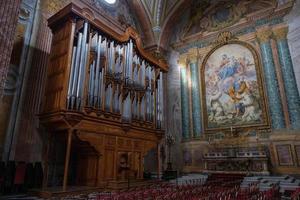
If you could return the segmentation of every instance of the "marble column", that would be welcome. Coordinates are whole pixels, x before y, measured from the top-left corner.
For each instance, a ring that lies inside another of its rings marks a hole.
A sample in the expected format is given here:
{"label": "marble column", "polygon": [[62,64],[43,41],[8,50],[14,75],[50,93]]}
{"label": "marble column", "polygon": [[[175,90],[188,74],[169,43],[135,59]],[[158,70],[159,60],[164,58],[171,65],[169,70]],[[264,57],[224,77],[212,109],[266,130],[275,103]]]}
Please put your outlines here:
{"label": "marble column", "polygon": [[300,127],[300,99],[295,76],[293,68],[293,65],[291,57],[287,39],[288,27],[286,26],[274,28],[273,31],[277,45],[277,49],[280,63],[281,67],[281,71],[284,82],[284,86],[287,99],[288,108],[291,126],[295,129],[299,129]]}
{"label": "marble column", "polygon": [[270,40],[271,34],[272,36],[272,31],[268,29],[264,29],[262,30],[258,30],[256,35],[258,40],[260,44],[261,53],[263,64],[263,69],[265,78],[265,82],[267,90],[268,101],[269,105],[269,109],[271,116],[271,120],[272,128],[275,129],[281,129],[285,128],[285,123],[280,94],[279,90],[277,77],[276,74],[274,61]]}
{"label": "marble column", "polygon": [[193,129],[194,137],[199,137],[201,133],[202,128],[201,123],[201,107],[200,94],[199,75],[199,70],[198,66],[197,57],[195,57],[190,59],[190,64],[189,62],[190,69],[190,73],[192,86],[191,90],[192,98],[192,113],[193,125]]}
{"label": "marble column", "polygon": [[190,136],[190,121],[189,119],[190,115],[189,102],[189,98],[188,81],[186,65],[181,65],[180,71],[181,89],[181,104],[182,122],[182,135],[183,139],[188,139]]}

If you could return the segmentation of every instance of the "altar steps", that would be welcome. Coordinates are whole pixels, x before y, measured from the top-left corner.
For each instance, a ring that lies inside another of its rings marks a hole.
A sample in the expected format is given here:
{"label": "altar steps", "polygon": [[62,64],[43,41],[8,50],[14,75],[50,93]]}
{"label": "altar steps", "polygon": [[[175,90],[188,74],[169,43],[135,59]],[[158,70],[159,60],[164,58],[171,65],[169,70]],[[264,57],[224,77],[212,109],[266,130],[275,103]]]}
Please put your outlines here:
{"label": "altar steps", "polygon": [[277,185],[280,187],[280,192],[282,193],[294,191],[298,188],[300,187],[300,180],[290,176],[254,176],[252,177],[245,177],[242,183],[241,184],[241,188],[246,188],[253,184],[258,184],[260,191],[265,191],[271,188],[272,186]]}

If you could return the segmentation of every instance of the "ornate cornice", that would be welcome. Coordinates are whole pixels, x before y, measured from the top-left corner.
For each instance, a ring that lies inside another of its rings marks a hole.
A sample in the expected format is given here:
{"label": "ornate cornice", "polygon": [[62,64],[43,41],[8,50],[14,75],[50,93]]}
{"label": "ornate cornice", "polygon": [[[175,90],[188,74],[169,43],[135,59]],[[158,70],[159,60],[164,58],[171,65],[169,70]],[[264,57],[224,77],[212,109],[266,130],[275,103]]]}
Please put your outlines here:
{"label": "ornate cornice", "polygon": [[230,41],[235,40],[238,38],[234,36],[231,32],[227,31],[224,32],[221,32],[217,37],[217,39],[213,42],[212,43],[214,46],[227,44]]}

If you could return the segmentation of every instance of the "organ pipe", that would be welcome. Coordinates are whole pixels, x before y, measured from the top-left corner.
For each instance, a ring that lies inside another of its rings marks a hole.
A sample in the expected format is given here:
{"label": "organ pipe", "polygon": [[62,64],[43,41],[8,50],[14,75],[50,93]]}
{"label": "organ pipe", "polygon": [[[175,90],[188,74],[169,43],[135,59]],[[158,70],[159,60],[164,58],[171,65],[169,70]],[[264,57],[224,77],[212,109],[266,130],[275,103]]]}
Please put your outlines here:
{"label": "organ pipe", "polygon": [[[100,31],[89,25],[88,22],[84,22],[82,27],[76,29],[75,37],[72,52],[66,104],[68,109],[77,111],[81,111],[86,107],[103,112],[111,112],[120,115],[122,121],[130,123],[132,119],[149,122],[154,124],[154,119],[156,119],[156,128],[161,128],[163,121],[163,73],[161,70],[156,78],[156,71],[157,67],[153,65],[140,55],[132,39],[125,43],[121,43],[105,35]],[[83,106],[84,99],[88,99]]]}

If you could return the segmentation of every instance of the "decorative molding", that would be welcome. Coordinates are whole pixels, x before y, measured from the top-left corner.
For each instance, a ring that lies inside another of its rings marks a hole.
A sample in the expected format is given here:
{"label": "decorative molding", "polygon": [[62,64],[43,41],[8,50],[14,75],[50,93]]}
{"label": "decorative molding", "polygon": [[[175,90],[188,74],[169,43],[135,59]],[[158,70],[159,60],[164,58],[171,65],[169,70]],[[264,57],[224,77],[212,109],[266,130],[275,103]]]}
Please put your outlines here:
{"label": "decorative molding", "polygon": [[272,28],[274,37],[276,40],[282,40],[287,39],[287,35],[289,30],[288,27],[289,26],[282,26],[278,27],[274,27],[273,30]]}
{"label": "decorative molding", "polygon": [[261,43],[265,43],[269,41],[272,35],[272,31],[269,29],[262,29],[264,30],[259,30],[256,32],[256,36],[259,42]]}
{"label": "decorative molding", "polygon": [[63,0],[65,1],[57,0],[47,0],[44,4],[44,6],[42,3],[42,9],[43,9],[48,13],[51,15],[56,13],[57,12],[66,5],[72,1],[70,0]]}
{"label": "decorative molding", "polygon": [[230,41],[237,40],[238,38],[234,36],[232,32],[226,31],[221,33],[217,36],[217,38],[212,44],[213,46],[214,44],[214,46],[227,44]]}

